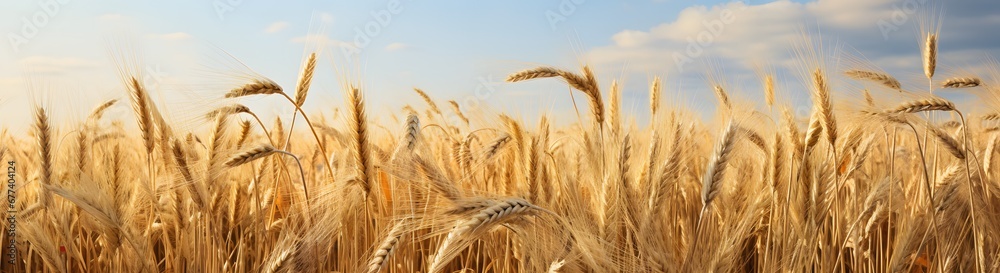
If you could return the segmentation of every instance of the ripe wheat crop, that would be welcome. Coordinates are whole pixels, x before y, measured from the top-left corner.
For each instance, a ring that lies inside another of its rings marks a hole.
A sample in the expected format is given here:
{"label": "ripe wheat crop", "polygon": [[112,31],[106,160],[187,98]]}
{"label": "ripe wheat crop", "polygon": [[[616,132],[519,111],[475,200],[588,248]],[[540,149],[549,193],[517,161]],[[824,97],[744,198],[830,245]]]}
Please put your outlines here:
{"label": "ripe wheat crop", "polygon": [[[661,104],[670,79],[655,77],[650,83],[650,124],[629,124],[622,111],[622,91],[616,82],[599,82],[592,68],[527,67],[510,73],[506,82],[560,81],[585,96],[589,113],[565,126],[556,126],[546,114],[534,121],[503,114],[469,113],[453,100],[438,100],[419,88],[412,89],[423,104],[389,114],[367,104],[373,92],[352,84],[344,87],[345,112],[340,120],[303,112],[317,63],[315,52],[305,60],[295,89],[286,89],[263,76],[217,92],[220,100],[252,96],[283,97],[292,108],[292,121],[264,122],[254,113],[264,111],[237,104],[202,110],[212,127],[200,132],[169,122],[134,72],[122,67],[123,98],[98,105],[83,123],[52,124],[50,109],[34,108],[30,135],[0,134],[0,158],[17,163],[17,204],[2,217],[17,217],[16,231],[6,224],[0,234],[6,246],[15,233],[17,256],[6,272],[494,272],[1000,272],[1000,179],[996,162],[1000,104],[963,106],[934,93],[936,87],[1000,98],[997,74],[936,79],[938,33],[925,33],[918,62],[931,90],[912,89],[925,82],[906,82],[884,72],[804,61],[802,74],[813,103],[812,115],[796,117],[787,101],[772,68],[757,71],[766,102],[744,101],[719,84],[707,86],[718,100],[716,121],[704,121],[690,110]],[[134,117],[108,117],[103,114],[111,107],[129,108]],[[400,124],[380,124],[371,117],[403,115]],[[447,120],[438,103],[446,103],[459,119]],[[866,104],[846,100],[863,93]],[[127,122],[139,125],[131,130],[120,124]]]}

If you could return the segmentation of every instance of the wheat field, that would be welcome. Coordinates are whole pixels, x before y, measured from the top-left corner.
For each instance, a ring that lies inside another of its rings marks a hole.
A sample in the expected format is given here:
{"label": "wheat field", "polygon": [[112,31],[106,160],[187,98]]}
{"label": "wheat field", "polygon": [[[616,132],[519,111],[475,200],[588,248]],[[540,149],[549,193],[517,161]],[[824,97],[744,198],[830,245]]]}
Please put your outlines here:
{"label": "wheat field", "polygon": [[[4,256],[4,272],[732,272],[1000,272],[1000,187],[995,160],[1000,112],[965,110],[937,93],[964,92],[999,98],[998,71],[980,71],[980,76],[936,78],[937,33],[921,34],[924,81],[903,83],[882,71],[828,65],[803,49],[801,72],[809,90],[776,90],[774,73],[760,73],[764,104],[732,97],[724,84],[710,86],[718,99],[715,120],[702,120],[688,108],[661,106],[664,81],[657,77],[649,83],[649,124],[637,124],[622,111],[622,90],[616,82],[599,83],[591,67],[571,68],[540,67],[510,72],[506,82],[561,81],[580,98],[581,118],[566,126],[555,126],[546,115],[534,121],[515,118],[516,114],[463,113],[456,102],[433,98],[419,88],[412,91],[426,102],[389,113],[366,104],[370,92],[351,84],[342,89],[346,108],[336,116],[309,115],[301,108],[307,101],[317,57],[313,53],[303,62],[295,89],[286,89],[264,76],[217,93],[220,99],[278,96],[295,106],[292,120],[261,120],[254,109],[236,103],[202,112],[214,124],[206,130],[189,130],[161,114],[137,71],[121,67],[122,97],[96,106],[82,124],[52,124],[50,108],[35,107],[30,135],[0,134],[0,156],[14,174],[16,201],[2,216],[17,222],[3,225],[4,249],[13,244],[17,256]],[[811,115],[798,117],[782,93],[807,92],[812,99]],[[834,77],[848,78],[867,89],[851,91],[833,84]],[[103,115],[112,107],[130,108],[134,116],[110,118]],[[389,117],[396,123],[376,124],[375,117]],[[929,89],[906,90],[902,86],[925,86]]]}

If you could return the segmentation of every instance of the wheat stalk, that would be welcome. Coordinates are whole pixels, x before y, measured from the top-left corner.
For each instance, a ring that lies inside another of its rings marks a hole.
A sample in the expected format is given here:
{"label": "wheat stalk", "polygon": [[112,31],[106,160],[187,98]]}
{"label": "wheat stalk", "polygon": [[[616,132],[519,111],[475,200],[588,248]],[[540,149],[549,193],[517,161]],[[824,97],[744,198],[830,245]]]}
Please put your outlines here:
{"label": "wheat stalk", "polygon": [[731,102],[727,93],[720,85],[715,85],[714,88],[715,93],[721,105],[725,107],[724,109],[731,110],[732,110],[733,107]]}
{"label": "wheat stalk", "polygon": [[250,162],[267,156],[276,152],[275,148],[269,144],[261,144],[255,147],[238,153],[233,156],[225,162],[225,165],[229,167],[236,167]]}
{"label": "wheat stalk", "polygon": [[708,166],[702,179],[702,186],[701,197],[703,210],[707,209],[712,203],[718,195],[728,162],[733,156],[733,150],[736,139],[737,125],[731,121],[725,128],[721,135],[710,160]]}
{"label": "wheat stalk", "polygon": [[533,79],[542,78],[555,77],[560,76],[564,74],[573,74],[555,68],[549,67],[537,67],[539,68],[530,69],[517,72],[510,75],[506,78],[506,82],[516,82]]}
{"label": "wheat stalk", "polygon": [[484,159],[488,159],[493,157],[495,155],[502,149],[506,146],[506,145],[511,139],[510,134],[504,134],[493,141],[486,147],[484,154]]}
{"label": "wheat stalk", "polygon": [[610,91],[608,104],[609,106],[609,127],[611,130],[612,137],[619,136],[622,124],[621,123],[621,89],[617,81],[612,81]]}
{"label": "wheat stalk", "polygon": [[244,105],[240,104],[233,104],[231,105],[223,106],[206,114],[205,117],[207,119],[212,120],[216,119],[219,115],[228,115],[242,113],[252,113],[248,107]]}
{"label": "wheat stalk", "polygon": [[519,198],[509,198],[498,200],[493,205],[483,208],[465,220],[458,222],[446,236],[433,256],[434,257],[428,267],[427,273],[436,273],[441,271],[446,264],[458,254],[454,249],[473,237],[477,233],[488,229],[493,226],[498,225],[511,219],[525,215],[538,208],[527,201]]}
{"label": "wheat stalk", "polygon": [[926,36],[926,40],[923,53],[923,65],[925,76],[929,79],[933,78],[935,71],[937,60],[938,41],[938,37],[936,33],[928,33]]}
{"label": "wheat stalk", "polygon": [[857,80],[866,80],[875,82],[887,87],[898,91],[902,91],[901,84],[898,80],[891,76],[887,74],[873,71],[857,70],[848,70],[843,73],[847,76]]}
{"label": "wheat stalk", "polygon": [[349,125],[351,129],[353,154],[355,162],[355,174],[357,177],[356,182],[359,182],[366,196],[370,193],[371,186],[368,175],[371,165],[369,151],[367,120],[363,95],[359,88],[350,86],[347,90],[348,94],[347,98],[350,111],[349,121]]}
{"label": "wheat stalk", "polygon": [[981,85],[981,80],[978,78],[965,78],[959,77],[957,78],[951,78],[946,80],[941,84],[943,88],[966,88],[977,87]]}
{"label": "wheat stalk", "polygon": [[836,145],[837,133],[837,128],[836,119],[833,113],[833,107],[831,102],[829,85],[826,80],[826,76],[821,69],[816,69],[813,74],[813,81],[815,90],[814,93],[815,94],[814,101],[820,115],[824,131],[830,144],[834,146]]}
{"label": "wheat stalk", "polygon": [[291,262],[294,255],[301,247],[301,241],[297,238],[291,237],[295,235],[290,235],[283,238],[273,249],[267,259],[262,265],[263,267],[261,272],[272,273],[291,271],[290,267],[293,266]]}
{"label": "wheat stalk", "polygon": [[589,99],[592,113],[595,118],[595,122],[599,125],[604,124],[604,107],[598,85],[592,71],[588,66],[583,66],[583,76],[569,72],[549,67],[541,67],[517,72],[508,76],[506,82],[517,82],[532,79],[554,77],[558,76],[562,78],[572,87],[584,93]]}
{"label": "wheat stalk", "polygon": [[770,151],[766,142],[762,136],[758,133],[751,129],[741,126],[737,126],[735,130],[742,136],[748,140],[753,144],[763,153],[768,156],[770,155]]}
{"label": "wheat stalk", "polygon": [[225,162],[225,165],[231,168],[234,168],[276,153],[284,154],[293,158],[296,162],[300,171],[301,182],[307,203],[311,206],[311,200],[307,184],[305,178],[306,174],[299,158],[295,155],[289,152],[283,150],[279,150],[270,145],[271,144],[260,144],[253,148],[237,153]]}
{"label": "wheat stalk", "polygon": [[91,111],[91,113],[86,120],[90,121],[95,122],[101,119],[103,115],[106,111],[108,109],[118,102],[118,99],[112,99],[103,103]]}
{"label": "wheat stalk", "polygon": [[[34,127],[37,139],[38,151],[40,162],[39,182],[44,186],[52,184],[53,174],[52,130],[50,126],[50,122],[47,114],[44,108],[40,107],[36,107],[35,112],[35,122]],[[43,189],[41,195],[39,195],[39,204],[45,206],[49,206],[51,201],[51,195],[48,190]],[[26,212],[24,214],[30,214]]]}
{"label": "wheat stalk", "polygon": [[958,140],[955,139],[945,132],[939,128],[930,124],[926,124],[932,134],[944,144],[948,151],[957,158],[963,160],[965,159],[965,154],[964,150]]}
{"label": "wheat stalk", "polygon": [[403,136],[402,143],[394,154],[393,158],[396,158],[400,153],[404,152],[409,153],[413,153],[418,144],[420,140],[420,122],[418,116],[415,114],[410,114],[407,118],[404,128],[405,128]]}
{"label": "wheat stalk", "polygon": [[451,105],[452,109],[457,116],[458,117],[467,125],[469,125],[470,121],[469,120],[463,113],[460,108],[458,103],[454,100],[450,100],[447,102]]}
{"label": "wheat stalk", "polygon": [[250,136],[251,128],[251,124],[249,120],[244,121],[239,124],[241,128],[238,140],[236,144],[236,149],[241,149],[243,145],[249,137]]}
{"label": "wheat stalk", "polygon": [[807,156],[812,149],[818,142],[820,138],[820,134],[824,131],[822,124],[821,119],[816,117],[815,112],[810,120],[808,129],[806,133],[804,145],[805,151],[804,155]]}
{"label": "wheat stalk", "polygon": [[764,77],[765,102],[769,107],[773,107],[775,96],[775,79],[773,75],[769,74]]}
{"label": "wheat stalk", "polygon": [[650,102],[651,116],[655,117],[657,115],[657,111],[660,103],[660,95],[662,87],[661,78],[659,77],[655,77],[650,85],[650,96],[649,94]]}
{"label": "wheat stalk", "polygon": [[381,243],[375,250],[372,257],[367,264],[367,273],[378,273],[386,264],[391,256],[398,247],[399,244],[406,232],[405,226],[410,222],[409,218],[405,218],[396,222]]}
{"label": "wheat stalk", "polygon": [[875,106],[875,102],[873,97],[871,96],[870,92],[866,89],[864,90],[863,91],[863,95],[867,106],[869,107],[873,107]]}
{"label": "wheat stalk", "polygon": [[284,94],[282,88],[270,79],[263,78],[251,80],[251,82],[231,90],[223,96],[226,98],[235,98],[254,95]]}
{"label": "wheat stalk", "polygon": [[301,73],[299,79],[297,83],[294,103],[297,107],[301,107],[304,103],[306,99],[311,83],[313,77],[314,71],[316,64],[316,53],[312,52],[308,57]]}
{"label": "wheat stalk", "polygon": [[418,88],[413,88],[413,89],[425,102],[429,106],[431,111],[439,115],[442,115],[442,113],[435,102],[433,101],[427,93],[422,90]]}
{"label": "wheat stalk", "polygon": [[450,181],[433,166],[424,159],[418,156],[413,158],[414,165],[425,174],[429,181],[432,188],[447,199],[453,202],[457,202],[462,199],[462,192]]}
{"label": "wheat stalk", "polygon": [[934,97],[907,102],[886,111],[888,113],[894,113],[898,114],[907,113],[917,113],[927,111],[953,111],[956,109],[954,104],[951,102],[942,98]]}
{"label": "wheat stalk", "polygon": [[152,154],[155,144],[154,125],[151,112],[151,103],[148,94],[140,83],[136,78],[131,77],[129,86],[132,102],[133,109],[136,115],[138,124],[147,153]]}
{"label": "wheat stalk", "polygon": [[172,149],[174,158],[177,163],[177,167],[185,181],[188,190],[191,195],[192,200],[199,209],[204,209],[206,197],[205,190],[201,184],[196,183],[183,150],[180,140],[176,139],[175,138]]}

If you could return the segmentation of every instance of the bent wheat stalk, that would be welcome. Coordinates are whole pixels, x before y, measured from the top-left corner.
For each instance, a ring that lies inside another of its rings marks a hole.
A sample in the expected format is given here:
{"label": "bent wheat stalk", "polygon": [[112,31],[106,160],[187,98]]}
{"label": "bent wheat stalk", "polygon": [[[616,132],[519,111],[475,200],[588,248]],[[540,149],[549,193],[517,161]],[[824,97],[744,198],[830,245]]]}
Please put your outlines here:
{"label": "bent wheat stalk", "polygon": [[729,124],[725,127],[715,148],[715,151],[702,178],[702,190],[701,195],[702,205],[695,228],[694,239],[691,249],[688,250],[687,258],[683,262],[681,267],[685,272],[693,262],[689,261],[693,258],[698,246],[701,226],[705,214],[709,209],[719,193],[728,162],[733,156],[732,152],[735,145],[737,126],[733,121],[729,121]]}
{"label": "bent wheat stalk", "polygon": [[898,91],[902,91],[901,84],[898,80],[891,76],[887,74],[873,71],[857,70],[849,70],[844,72],[844,74],[851,78],[858,80],[865,80],[875,82],[887,87]]}
{"label": "bent wheat stalk", "polygon": [[523,199],[517,198],[510,198],[501,200],[490,206],[483,208],[466,220],[458,222],[447,235],[440,245],[428,267],[428,273],[435,273],[440,272],[449,261],[459,254],[455,249],[459,246],[464,246],[479,233],[488,229],[496,225],[500,225],[509,220],[526,214],[534,210],[540,209]]}
{"label": "bent wheat stalk", "polygon": [[283,154],[292,157],[296,162],[300,170],[300,175],[307,205],[311,206],[311,200],[307,184],[305,178],[305,172],[298,156],[283,150],[279,150],[268,144],[261,144],[256,147],[238,153],[225,162],[225,165],[231,168],[234,168],[275,153]]}

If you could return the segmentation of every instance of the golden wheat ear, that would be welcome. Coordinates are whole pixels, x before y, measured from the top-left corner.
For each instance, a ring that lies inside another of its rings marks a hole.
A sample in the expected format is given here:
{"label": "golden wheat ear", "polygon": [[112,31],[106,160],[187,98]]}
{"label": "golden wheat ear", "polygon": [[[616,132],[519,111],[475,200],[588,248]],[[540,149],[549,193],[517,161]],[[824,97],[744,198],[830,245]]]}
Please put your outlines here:
{"label": "golden wheat ear", "polygon": [[701,193],[703,209],[708,208],[716,198],[720,190],[726,168],[728,163],[733,156],[733,150],[737,134],[737,125],[731,121],[725,128],[720,137],[702,180],[702,193]]}
{"label": "golden wheat ear", "polygon": [[466,117],[460,108],[458,103],[457,102],[453,100],[449,100],[448,102],[451,106],[454,112],[463,122],[467,127],[470,123],[470,120]]}
{"label": "golden wheat ear", "polygon": [[234,104],[230,105],[224,106],[205,114],[205,118],[209,120],[214,120],[220,115],[229,115],[243,113],[252,113],[248,107],[244,105],[240,104]]}
{"label": "golden wheat ear", "polygon": [[942,88],[966,88],[977,87],[981,85],[981,81],[979,78],[969,77],[959,77],[953,78],[948,79],[941,83]]}
{"label": "golden wheat ear", "polygon": [[254,95],[284,94],[282,88],[276,83],[269,79],[263,78],[261,79],[255,79],[249,83],[233,89],[223,96],[226,98],[235,98]]}
{"label": "golden wheat ear", "polygon": [[938,127],[928,123],[927,126],[932,134],[941,142],[952,155],[961,160],[965,160],[966,156],[964,149],[960,142]]}
{"label": "golden wheat ear", "polygon": [[118,99],[112,99],[103,103],[91,111],[91,114],[87,117],[88,122],[95,122],[101,119],[106,111],[111,107],[115,105],[118,101]]}
{"label": "golden wheat ear", "polygon": [[936,69],[938,49],[938,33],[929,33],[926,35],[923,56],[923,65],[925,76],[929,79],[933,78]]}
{"label": "golden wheat ear", "polygon": [[604,105],[596,78],[589,66],[583,66],[583,75],[575,74],[571,72],[549,67],[542,67],[520,71],[508,76],[506,82],[517,82],[539,78],[560,77],[568,84],[575,89],[587,95],[591,106],[591,111],[595,118],[595,122],[600,126],[604,123]]}
{"label": "golden wheat ear", "polygon": [[372,164],[372,159],[370,154],[368,125],[363,94],[359,88],[351,86],[347,87],[347,101],[350,111],[349,121],[350,131],[352,137],[353,155],[355,163],[355,175],[358,178],[353,180],[359,184],[367,197],[370,193],[371,187],[369,174]]}
{"label": "golden wheat ear", "polygon": [[660,95],[662,91],[662,82],[661,78],[657,76],[652,81],[650,84],[650,90],[649,94],[651,115],[653,117],[655,117],[659,108],[660,100]]}
{"label": "golden wheat ear", "polygon": [[296,162],[299,168],[301,180],[307,203],[311,206],[311,196],[309,193],[308,186],[305,179],[306,174],[299,158],[299,157],[289,152],[283,150],[279,150],[269,144],[258,144],[257,146],[238,153],[229,158],[225,163],[226,166],[233,168],[240,166],[273,154],[283,154],[292,157]]}
{"label": "golden wheat ear", "polygon": [[400,158],[408,158],[414,154],[421,138],[420,135],[420,120],[416,114],[411,114],[407,116],[404,126],[404,131],[400,142],[390,159],[394,161]]}
{"label": "golden wheat ear", "polygon": [[204,209],[206,205],[207,195],[203,185],[196,182],[188,162],[187,156],[185,154],[183,146],[178,138],[173,140],[172,151],[177,167],[185,181],[193,202],[199,209]]}
{"label": "golden wheat ear", "polygon": [[400,242],[407,233],[411,220],[410,216],[397,221],[392,227],[378,246],[373,253],[371,258],[367,264],[367,273],[379,273],[387,263],[398,247]]}
{"label": "golden wheat ear", "polygon": [[269,144],[261,144],[256,147],[239,153],[230,158],[224,165],[231,167],[236,167],[267,156],[276,152],[275,148]]}
{"label": "golden wheat ear", "polygon": [[457,223],[446,236],[439,246],[428,266],[427,272],[432,273],[441,272],[444,266],[459,254],[458,250],[468,245],[476,236],[492,227],[522,216],[541,210],[540,208],[523,199],[517,198],[509,198],[498,200],[489,206],[483,208],[468,218]]}
{"label": "golden wheat ear", "polygon": [[936,97],[930,97],[924,99],[906,102],[901,104],[894,108],[884,111],[887,113],[899,114],[914,113],[929,111],[955,111],[955,106],[952,102],[942,98]]}
{"label": "golden wheat ear", "polygon": [[732,110],[733,106],[729,98],[728,94],[722,86],[719,85],[715,85],[713,89],[720,103],[720,105],[724,107],[724,109],[728,110]]}
{"label": "golden wheat ear", "polygon": [[314,52],[310,54],[305,63],[303,69],[296,87],[296,92],[295,96],[294,103],[297,107],[301,107],[304,103],[308,94],[308,93],[316,66],[316,53]]}
{"label": "golden wheat ear", "polygon": [[887,74],[873,71],[857,70],[849,70],[844,72],[844,74],[851,78],[858,80],[862,80],[871,81],[877,83],[894,90],[902,91],[901,84],[898,80],[891,76]]}
{"label": "golden wheat ear", "polygon": [[435,102],[433,100],[428,94],[421,89],[417,88],[413,88],[413,89],[425,102],[429,106],[431,111],[436,114],[441,115],[442,113]]}
{"label": "golden wheat ear", "polygon": [[816,69],[813,73],[814,92],[815,96],[814,101],[817,105],[815,106],[820,114],[819,116],[822,123],[823,131],[826,135],[828,140],[831,145],[835,145],[838,134],[837,130],[838,130],[831,99],[831,92],[826,75],[822,69]]}

